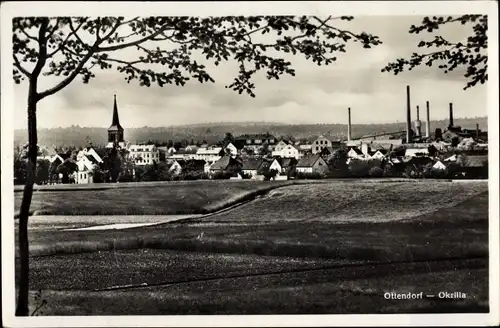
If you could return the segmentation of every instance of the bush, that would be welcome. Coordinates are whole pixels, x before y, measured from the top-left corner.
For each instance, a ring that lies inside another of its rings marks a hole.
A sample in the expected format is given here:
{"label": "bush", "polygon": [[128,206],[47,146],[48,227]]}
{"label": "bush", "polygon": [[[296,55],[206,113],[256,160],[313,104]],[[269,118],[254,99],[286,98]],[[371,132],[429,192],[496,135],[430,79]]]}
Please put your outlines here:
{"label": "bush", "polygon": [[184,180],[196,180],[207,179],[208,177],[208,176],[205,172],[201,171],[193,171],[183,174],[179,175],[179,179]]}
{"label": "bush", "polygon": [[325,176],[320,173],[316,172],[310,173],[300,172],[296,172],[295,177],[297,179],[321,179],[325,177]]}
{"label": "bush", "polygon": [[217,172],[211,175],[211,178],[215,180],[220,180],[229,179],[234,175],[231,172],[223,171],[219,172]]}
{"label": "bush", "polygon": [[369,171],[369,176],[372,177],[382,177],[384,174],[384,170],[382,168],[375,166],[373,167],[371,167]]}

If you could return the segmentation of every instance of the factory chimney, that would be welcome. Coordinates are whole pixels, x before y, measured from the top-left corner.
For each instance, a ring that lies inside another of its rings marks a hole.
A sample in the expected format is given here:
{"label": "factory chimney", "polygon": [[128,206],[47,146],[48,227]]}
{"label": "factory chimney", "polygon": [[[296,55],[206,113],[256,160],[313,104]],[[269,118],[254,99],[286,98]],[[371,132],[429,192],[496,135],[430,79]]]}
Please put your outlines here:
{"label": "factory chimney", "polygon": [[454,126],[453,117],[453,103],[449,103],[449,128],[453,127]]}
{"label": "factory chimney", "polygon": [[407,111],[406,130],[406,143],[410,143],[411,141],[411,112],[410,93],[410,86],[408,85],[406,89],[407,89]]}
{"label": "factory chimney", "polygon": [[348,128],[347,135],[348,141],[351,141],[351,110],[349,106],[348,111]]}
{"label": "factory chimney", "polygon": [[415,130],[416,135],[419,137],[421,137],[421,122],[419,118],[419,107],[417,104],[416,109],[417,110],[416,113]]}
{"label": "factory chimney", "polygon": [[430,112],[429,101],[427,101],[426,104],[426,138],[430,138]]}
{"label": "factory chimney", "polygon": [[480,132],[479,128],[479,124],[476,124],[476,139],[479,139],[479,130]]}

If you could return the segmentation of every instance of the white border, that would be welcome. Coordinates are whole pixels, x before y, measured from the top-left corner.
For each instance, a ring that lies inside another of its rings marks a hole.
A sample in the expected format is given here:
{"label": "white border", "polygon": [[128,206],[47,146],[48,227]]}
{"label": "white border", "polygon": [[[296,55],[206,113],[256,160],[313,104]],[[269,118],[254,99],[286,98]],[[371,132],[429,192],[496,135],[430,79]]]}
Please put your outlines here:
{"label": "white border", "polygon": [[[145,326],[157,327],[166,326],[368,326],[376,325],[397,326],[473,326],[494,325],[499,323],[499,252],[498,161],[499,156],[498,145],[499,138],[498,129],[499,116],[498,85],[498,10],[496,1],[398,1],[336,2],[320,1],[282,2],[188,2],[43,2],[2,2],[1,10],[1,89],[2,170],[2,245],[2,318],[5,325],[11,327],[57,327],[64,326],[85,327],[122,326],[126,327]],[[367,16],[372,15],[447,15],[485,13],[489,14],[489,64],[488,99],[490,175],[489,183],[490,197],[490,229],[489,233],[490,267],[490,314],[384,315],[322,315],[220,316],[124,316],[42,317],[14,318],[14,273],[13,220],[5,219],[13,216],[13,171],[12,167],[13,137],[13,94],[11,45],[12,17],[19,16],[119,15],[130,16],[131,11],[135,15],[244,15],[259,14],[322,15],[332,11],[339,15]]]}

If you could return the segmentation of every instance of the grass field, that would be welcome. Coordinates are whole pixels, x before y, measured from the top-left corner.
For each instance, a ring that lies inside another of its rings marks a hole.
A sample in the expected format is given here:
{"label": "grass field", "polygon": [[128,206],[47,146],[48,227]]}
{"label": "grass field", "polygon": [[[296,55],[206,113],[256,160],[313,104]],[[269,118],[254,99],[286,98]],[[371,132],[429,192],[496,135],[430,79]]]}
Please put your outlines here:
{"label": "grass field", "polygon": [[[257,181],[235,181],[205,180],[203,181],[182,181],[165,183],[137,184],[139,185],[125,184],[121,189],[116,184],[112,187],[96,185],[92,189],[88,186],[65,190],[68,186],[47,186],[34,193],[31,208],[35,215],[160,215],[206,213],[220,209],[254,195],[281,186],[291,183],[287,181],[275,181],[271,182]],[[15,210],[19,209],[22,198],[22,192],[15,192]]]}
{"label": "grass field", "polygon": [[[487,269],[488,243],[488,196],[486,183],[381,183],[329,182],[312,185],[294,185],[276,189],[251,202],[222,213],[196,219],[153,226],[122,230],[82,231],[44,230],[43,218],[29,230],[33,255],[48,255],[31,259],[31,280],[33,290],[42,289],[49,303],[45,314],[166,314],[267,313],[361,313],[366,313],[487,311],[488,297]],[[471,297],[465,300],[445,301],[431,300],[406,302],[387,301],[382,298],[383,291],[426,291],[431,287],[437,290],[469,292]],[[138,289],[97,292],[91,289],[115,285],[144,283],[158,286]]]}

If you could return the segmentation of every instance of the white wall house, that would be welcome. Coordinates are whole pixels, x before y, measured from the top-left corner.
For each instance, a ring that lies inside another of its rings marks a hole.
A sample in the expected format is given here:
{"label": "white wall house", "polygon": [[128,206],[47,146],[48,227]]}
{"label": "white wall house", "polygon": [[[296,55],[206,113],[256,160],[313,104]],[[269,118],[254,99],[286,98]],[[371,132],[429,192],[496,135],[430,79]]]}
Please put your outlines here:
{"label": "white wall house", "polygon": [[271,163],[269,167],[269,170],[276,170],[280,173],[284,172],[283,171],[283,169],[281,165],[277,159],[274,159]]}
{"label": "white wall house", "polygon": [[135,164],[139,166],[144,165],[152,165],[154,162],[159,163],[159,151],[155,145],[131,145],[129,148],[129,156],[134,160]]}
{"label": "white wall house", "polygon": [[433,169],[440,170],[444,170],[446,169],[446,165],[442,162],[441,161],[437,161],[432,167]]}
{"label": "white wall house", "polygon": [[283,150],[287,145],[288,147],[288,143],[286,141],[282,140],[280,140],[276,145],[274,149],[274,151],[279,152]]}
{"label": "white wall house", "polygon": [[75,183],[78,184],[86,184],[93,183],[93,175],[94,165],[91,160],[86,157],[88,156],[82,156],[76,163],[78,170],[74,174]]}
{"label": "white wall house", "polygon": [[230,143],[224,148],[226,153],[229,153],[232,157],[237,156],[238,152],[238,150],[236,146],[231,143]]}
{"label": "white wall house", "polygon": [[304,157],[298,162],[296,166],[296,170],[297,172],[306,173],[325,173],[328,171],[328,167],[326,162],[321,156],[317,155],[311,155],[313,156]]}
{"label": "white wall house", "polygon": [[102,163],[103,161],[103,160],[94,149],[94,148],[89,147],[91,148],[85,148],[79,151],[77,155],[77,161],[86,156],[88,157],[91,156],[99,163]]}
{"label": "white wall house", "polygon": [[385,155],[379,150],[376,151],[376,152],[371,155],[371,159],[377,160],[381,160],[385,158]]}
{"label": "white wall house", "polygon": [[348,151],[347,156],[348,158],[353,159],[364,159],[365,157],[363,153],[357,148],[352,148]]}
{"label": "white wall house", "polygon": [[180,164],[175,160],[174,160],[171,165],[169,169],[169,172],[173,174],[180,174],[182,172],[182,168]]}
{"label": "white wall house", "polygon": [[323,148],[328,147],[332,147],[332,141],[327,138],[323,136],[320,136],[313,142],[312,147],[312,154],[317,154],[321,152]]}
{"label": "white wall house", "polygon": [[220,155],[222,148],[220,147],[202,147],[197,150],[196,154],[195,159],[202,160],[204,160],[208,162],[214,162],[218,161],[221,157]]}
{"label": "white wall house", "polygon": [[298,149],[291,145],[286,145],[285,147],[280,150],[281,151],[276,150],[272,152],[272,156],[279,156],[285,158],[294,158],[298,159],[303,156],[302,155],[303,153],[298,150]]}

